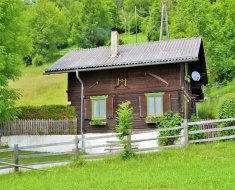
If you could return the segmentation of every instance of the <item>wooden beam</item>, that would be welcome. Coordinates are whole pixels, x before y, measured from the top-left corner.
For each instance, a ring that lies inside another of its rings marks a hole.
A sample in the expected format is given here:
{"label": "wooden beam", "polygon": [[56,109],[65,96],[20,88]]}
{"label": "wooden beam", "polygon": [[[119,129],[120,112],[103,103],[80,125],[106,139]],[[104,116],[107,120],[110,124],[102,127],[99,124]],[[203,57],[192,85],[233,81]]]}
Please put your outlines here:
{"label": "wooden beam", "polygon": [[42,171],[46,171],[48,170],[38,169],[27,166],[20,165],[16,164],[14,164],[3,162],[0,161],[0,164],[8,165],[11,166],[24,168],[29,169]]}

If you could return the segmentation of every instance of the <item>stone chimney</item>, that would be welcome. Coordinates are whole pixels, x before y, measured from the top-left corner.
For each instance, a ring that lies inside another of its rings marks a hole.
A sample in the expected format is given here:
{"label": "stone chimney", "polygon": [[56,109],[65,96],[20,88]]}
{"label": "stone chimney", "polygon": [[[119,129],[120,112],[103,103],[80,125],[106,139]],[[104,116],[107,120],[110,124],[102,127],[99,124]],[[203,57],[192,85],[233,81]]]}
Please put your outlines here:
{"label": "stone chimney", "polygon": [[117,28],[112,28],[111,35],[111,57],[116,57],[119,53],[119,46],[118,48],[119,44],[119,34],[117,30]]}

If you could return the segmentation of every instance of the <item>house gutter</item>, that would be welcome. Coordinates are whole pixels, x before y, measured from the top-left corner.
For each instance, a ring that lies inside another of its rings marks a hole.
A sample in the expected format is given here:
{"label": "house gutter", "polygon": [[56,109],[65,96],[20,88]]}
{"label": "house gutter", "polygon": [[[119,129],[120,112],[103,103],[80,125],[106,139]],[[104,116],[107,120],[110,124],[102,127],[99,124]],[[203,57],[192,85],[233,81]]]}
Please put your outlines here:
{"label": "house gutter", "polygon": [[146,66],[156,65],[169,64],[174,63],[191,62],[198,61],[199,59],[197,58],[193,58],[195,59],[176,60],[160,62],[156,62],[137,64],[122,65],[116,66],[112,66],[104,67],[106,66],[96,67],[82,68],[73,69],[73,70],[56,71],[50,71],[43,73],[44,75],[57,74],[68,73],[77,72],[79,69],[79,72],[88,71],[104,70],[108,69],[112,69],[127,68],[133,67]]}
{"label": "house gutter", "polygon": [[[78,70],[76,70],[76,76],[81,85],[81,118],[80,116],[81,122],[81,134],[83,139],[84,137],[83,131],[84,125],[84,117],[83,119],[84,113],[84,86],[83,82],[80,77],[79,74]],[[82,147],[85,147],[84,140],[82,140]]]}

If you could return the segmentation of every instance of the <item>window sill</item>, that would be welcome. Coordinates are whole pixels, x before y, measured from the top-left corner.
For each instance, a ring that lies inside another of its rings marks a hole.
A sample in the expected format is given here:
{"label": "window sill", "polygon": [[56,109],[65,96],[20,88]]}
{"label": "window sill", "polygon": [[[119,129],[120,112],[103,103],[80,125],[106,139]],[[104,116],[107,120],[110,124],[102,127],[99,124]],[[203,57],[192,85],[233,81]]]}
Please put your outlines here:
{"label": "window sill", "polygon": [[108,123],[101,121],[103,122],[98,123],[95,123],[91,121],[88,123],[92,126],[104,126]]}

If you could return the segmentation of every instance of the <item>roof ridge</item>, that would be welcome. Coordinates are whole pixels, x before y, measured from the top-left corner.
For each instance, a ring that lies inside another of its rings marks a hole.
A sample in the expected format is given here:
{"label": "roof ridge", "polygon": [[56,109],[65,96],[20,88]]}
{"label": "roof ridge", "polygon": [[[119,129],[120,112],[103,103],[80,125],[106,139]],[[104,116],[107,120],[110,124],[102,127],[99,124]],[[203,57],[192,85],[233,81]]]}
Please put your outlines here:
{"label": "roof ridge", "polygon": [[[123,46],[138,45],[146,44],[149,43],[147,44],[151,43],[155,43],[166,42],[180,40],[188,40],[197,38],[201,38],[202,40],[202,36],[197,36],[199,37],[182,38],[179,38],[167,40],[156,41],[144,42],[140,43],[126,44],[119,45],[119,46]],[[98,49],[103,49],[110,48],[110,46],[102,46],[93,48],[88,48],[73,50],[68,51],[70,52],[79,51],[91,50],[95,49],[93,50]]]}

